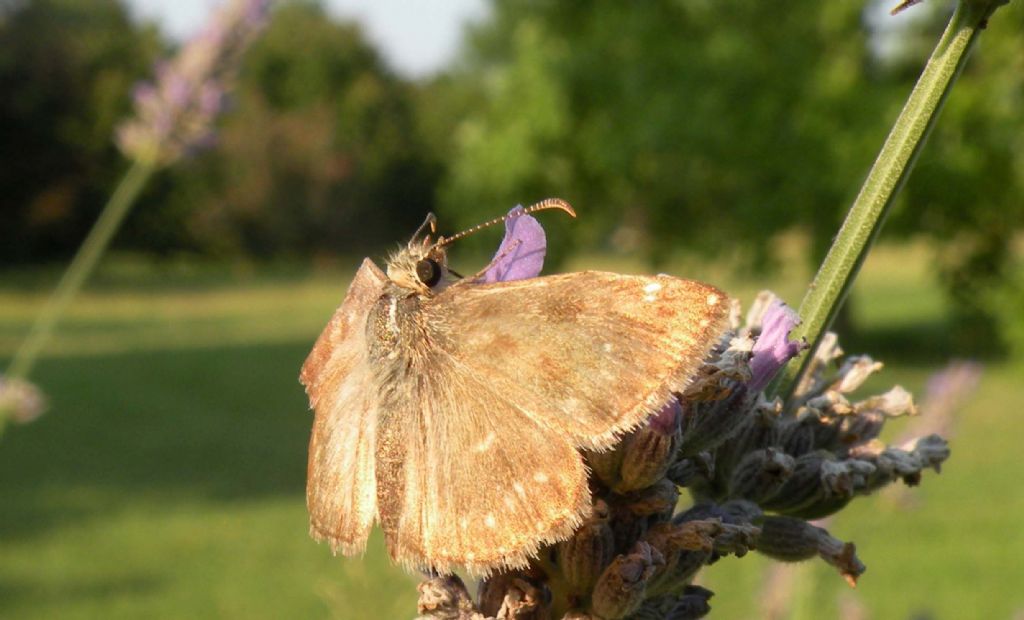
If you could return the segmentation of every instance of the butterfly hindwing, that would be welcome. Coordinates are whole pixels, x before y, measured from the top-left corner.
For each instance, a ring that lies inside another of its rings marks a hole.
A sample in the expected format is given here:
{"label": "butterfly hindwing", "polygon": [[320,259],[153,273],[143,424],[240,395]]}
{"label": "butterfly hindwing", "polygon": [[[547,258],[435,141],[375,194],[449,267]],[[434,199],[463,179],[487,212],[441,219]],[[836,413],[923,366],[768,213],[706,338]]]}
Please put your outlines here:
{"label": "butterfly hindwing", "polygon": [[377,513],[374,451],[378,429],[377,393],[367,359],[365,324],[370,309],[389,280],[370,260],[365,260],[352,282],[344,300],[318,339],[302,368],[300,380],[306,387],[315,416],[309,449],[307,499],[312,534],[315,538],[329,541],[333,549],[347,555],[362,552]]}

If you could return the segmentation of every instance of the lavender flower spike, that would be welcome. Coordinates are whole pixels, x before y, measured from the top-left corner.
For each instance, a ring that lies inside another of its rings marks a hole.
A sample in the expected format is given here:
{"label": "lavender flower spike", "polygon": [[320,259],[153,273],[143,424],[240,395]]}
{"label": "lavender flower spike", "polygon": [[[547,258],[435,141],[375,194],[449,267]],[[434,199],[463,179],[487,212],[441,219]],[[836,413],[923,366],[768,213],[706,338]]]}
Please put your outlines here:
{"label": "lavender flower spike", "polygon": [[492,262],[482,276],[482,282],[488,283],[532,278],[538,276],[542,268],[546,251],[546,235],[540,223],[531,215],[515,215],[523,210],[523,206],[517,206],[507,213],[505,223],[506,229],[504,238]]}
{"label": "lavender flower spike", "polygon": [[174,59],[157,65],[155,82],[139,84],[134,89],[135,118],[122,124],[117,131],[117,144],[126,157],[155,164],[166,165],[213,143],[213,122],[226,106],[228,92],[244,51],[267,22],[271,0],[228,0],[211,18],[201,33],[186,44]]}
{"label": "lavender flower spike", "polygon": [[762,330],[753,347],[750,363],[752,377],[747,387],[754,392],[764,389],[776,374],[784,367],[787,362],[807,346],[805,342],[792,342],[788,340],[789,334],[800,323],[799,314],[779,299],[774,299],[764,313],[762,320]]}

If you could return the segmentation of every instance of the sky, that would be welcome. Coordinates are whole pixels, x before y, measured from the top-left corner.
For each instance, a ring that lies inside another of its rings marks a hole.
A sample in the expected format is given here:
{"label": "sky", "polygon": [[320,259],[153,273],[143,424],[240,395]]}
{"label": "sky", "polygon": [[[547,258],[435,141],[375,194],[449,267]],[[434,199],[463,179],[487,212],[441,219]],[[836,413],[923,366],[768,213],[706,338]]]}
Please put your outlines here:
{"label": "sky", "polygon": [[[409,77],[423,77],[439,70],[456,55],[461,38],[461,27],[464,22],[478,20],[486,14],[487,0],[323,0],[331,14],[357,20],[363,25],[364,31],[397,71]],[[166,33],[180,41],[198,30],[212,7],[218,6],[222,0],[125,0],[139,18],[156,21]]]}

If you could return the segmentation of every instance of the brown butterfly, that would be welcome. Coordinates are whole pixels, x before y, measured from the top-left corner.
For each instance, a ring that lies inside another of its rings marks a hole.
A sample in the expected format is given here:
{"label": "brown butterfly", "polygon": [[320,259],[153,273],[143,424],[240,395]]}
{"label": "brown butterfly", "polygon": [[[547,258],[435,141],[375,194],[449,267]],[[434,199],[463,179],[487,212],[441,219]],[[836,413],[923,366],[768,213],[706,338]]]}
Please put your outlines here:
{"label": "brown butterfly", "polygon": [[[464,234],[432,240],[432,216],[407,245],[388,259],[386,274],[365,258],[343,301],[320,336],[300,373],[316,415],[309,449],[307,500],[313,536],[347,555],[362,552],[373,523],[380,521],[391,557],[407,566],[447,573],[460,564],[474,573],[524,567],[541,546],[567,538],[589,513],[591,504],[586,469],[578,449],[607,450],[682,390],[723,331],[729,305],[724,294],[710,285],[663,275],[648,277],[589,271],[483,284],[478,277],[455,279],[447,267],[446,247]],[[507,218],[554,207],[574,214],[567,203],[551,198]]]}

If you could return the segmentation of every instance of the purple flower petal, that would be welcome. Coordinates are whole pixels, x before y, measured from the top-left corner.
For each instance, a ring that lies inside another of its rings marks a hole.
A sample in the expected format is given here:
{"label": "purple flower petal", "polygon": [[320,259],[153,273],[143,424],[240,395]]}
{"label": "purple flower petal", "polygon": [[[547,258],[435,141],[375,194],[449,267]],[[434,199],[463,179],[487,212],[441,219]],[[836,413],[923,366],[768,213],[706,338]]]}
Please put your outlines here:
{"label": "purple flower petal", "polygon": [[658,413],[650,417],[647,423],[651,429],[665,435],[672,435],[679,429],[683,413],[681,404],[674,396]]}
{"label": "purple flower petal", "polygon": [[798,314],[783,302],[776,299],[765,312],[762,319],[762,330],[754,345],[750,362],[752,377],[748,384],[749,389],[756,392],[765,388],[780,369],[791,359],[807,346],[803,341],[789,341],[788,337],[790,333],[800,321]]}
{"label": "purple flower petal", "polygon": [[542,268],[546,250],[546,238],[543,228],[536,219],[529,215],[522,215],[515,217],[509,217],[523,210],[523,206],[517,206],[510,211],[505,222],[506,230],[504,238],[491,264],[482,276],[482,281],[486,283],[530,278],[538,276]]}

